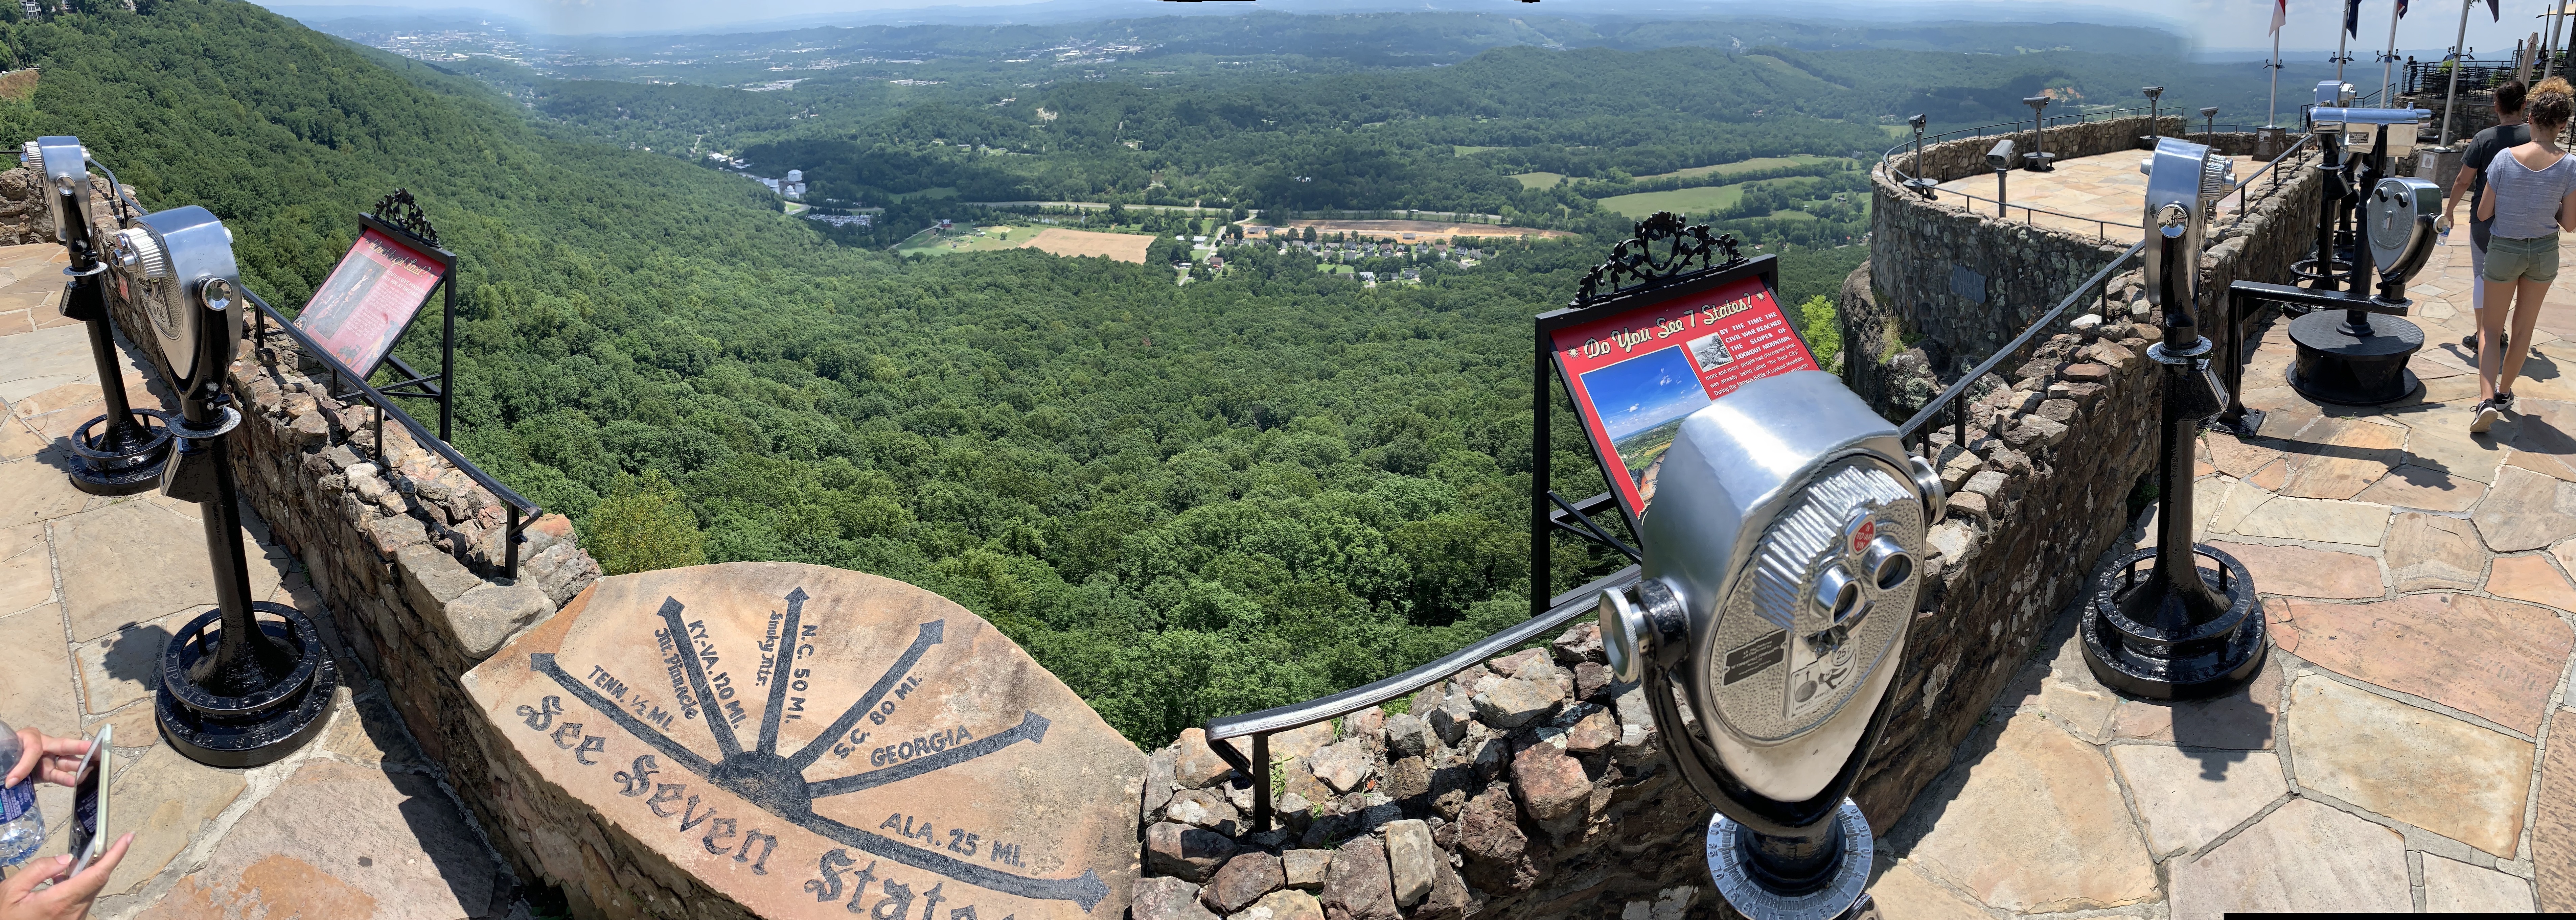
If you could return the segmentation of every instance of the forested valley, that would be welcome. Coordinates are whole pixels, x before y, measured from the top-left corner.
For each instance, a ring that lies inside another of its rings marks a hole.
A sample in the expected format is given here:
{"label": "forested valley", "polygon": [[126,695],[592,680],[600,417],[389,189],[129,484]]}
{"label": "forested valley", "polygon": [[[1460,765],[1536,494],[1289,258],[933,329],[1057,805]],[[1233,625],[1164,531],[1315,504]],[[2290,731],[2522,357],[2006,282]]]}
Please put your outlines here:
{"label": "forested valley", "polygon": [[[742,177],[612,141],[576,117],[554,117],[480,79],[331,38],[237,0],[81,4],[50,21],[0,23],[0,64],[43,69],[32,100],[0,100],[9,138],[76,134],[154,209],[200,203],[228,221],[249,285],[283,307],[302,304],[355,235],[353,214],[396,187],[413,190],[462,264],[457,445],[548,510],[569,514],[613,571],[706,561],[791,560],[859,569],[926,586],[990,618],[1139,744],[1154,745],[1209,717],[1296,701],[1395,673],[1524,618],[1532,594],[1565,590],[1623,563],[1560,540],[1545,584],[1528,575],[1530,316],[1562,304],[1631,221],[1600,209],[1581,184],[1528,189],[1505,171],[1596,171],[1601,183],[1772,153],[1830,154],[1882,132],[1870,124],[1734,122],[1735,97],[1680,78],[1644,94],[1706,110],[1699,122],[1652,134],[1669,109],[1618,107],[1633,87],[1570,100],[1582,68],[1620,54],[1638,72],[1726,66],[1723,52],[1501,49],[1442,70],[1415,91],[1358,112],[1263,84],[1185,101],[1103,81],[1056,86],[1057,142],[1099,151],[1135,130],[1194,159],[1172,169],[1263,204],[1482,207],[1553,201],[1566,239],[1481,243],[1486,259],[1373,289],[1318,270],[1313,253],[1244,248],[1223,271],[1180,286],[1171,267],[1016,250],[906,259],[875,245],[844,245]],[[1039,97],[1008,109],[925,103],[807,133],[802,123],[761,143],[870,150],[837,179],[851,196],[935,178],[963,189],[1005,157],[961,158],[949,179],[928,141],[1012,145]],[[1831,292],[1864,249],[1793,251],[1783,265],[1792,302]],[[1134,176],[1072,162],[1007,172],[1022,188],[1134,190]],[[1604,487],[1578,432],[1564,423],[1547,437],[1560,493],[1586,496]],[[1490,118],[1468,88],[1604,119]],[[1454,130],[1531,133],[1506,150],[1420,155]],[[1271,137],[1244,125],[1357,117],[1388,123]],[[436,323],[424,323],[400,347],[415,363],[434,363]],[[1388,78],[1353,72],[1336,91],[1376,99]],[[1829,182],[1845,165],[1765,181]],[[1583,135],[1591,152],[1535,153]]]}

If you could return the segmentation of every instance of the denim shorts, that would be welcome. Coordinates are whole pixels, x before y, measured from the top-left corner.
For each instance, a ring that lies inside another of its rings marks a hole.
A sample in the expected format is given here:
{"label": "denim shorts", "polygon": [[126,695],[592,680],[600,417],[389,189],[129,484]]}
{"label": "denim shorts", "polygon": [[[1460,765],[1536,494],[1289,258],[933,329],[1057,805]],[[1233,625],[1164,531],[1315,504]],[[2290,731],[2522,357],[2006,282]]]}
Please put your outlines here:
{"label": "denim shorts", "polygon": [[2559,269],[2559,234],[2554,232],[2540,237],[2521,239],[2492,236],[2487,247],[2483,276],[2488,283],[2501,284],[2524,280],[2546,283],[2554,281]]}

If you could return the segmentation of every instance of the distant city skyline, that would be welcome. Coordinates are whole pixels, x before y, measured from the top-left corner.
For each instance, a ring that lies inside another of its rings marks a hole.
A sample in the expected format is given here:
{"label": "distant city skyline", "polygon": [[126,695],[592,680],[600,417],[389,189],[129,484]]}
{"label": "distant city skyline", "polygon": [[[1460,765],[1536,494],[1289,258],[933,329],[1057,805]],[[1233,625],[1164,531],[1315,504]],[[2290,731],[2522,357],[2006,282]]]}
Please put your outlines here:
{"label": "distant city skyline", "polygon": [[[328,0],[317,4],[254,0],[297,13],[328,8],[376,7],[388,14],[488,13],[513,18],[556,35],[686,31],[730,31],[788,20],[903,20],[913,10],[943,22],[971,21],[977,11],[990,11],[995,20],[1029,21],[1018,9],[1053,20],[1272,10],[1387,10],[1513,11],[1535,15],[1746,15],[1746,6],[1702,0],[1673,0],[1628,4],[1547,0],[1529,5],[1488,0],[1262,0],[1201,5],[1134,0],[742,0],[717,5],[691,0],[477,0],[439,5],[408,0]],[[2151,26],[2182,34],[2203,51],[2269,52],[2271,4],[2268,0],[2172,0],[2149,12],[2126,0],[1894,0],[1866,5],[1829,0],[1804,5],[1798,18],[1857,21],[1946,19],[2096,22]],[[2505,0],[2502,22],[2490,21],[2483,0],[2465,0],[2472,7],[2466,42],[2481,59],[2496,59],[2509,54],[2516,42],[2541,29],[2548,0]],[[2311,58],[2336,46],[2343,0],[2291,0],[2281,43],[2284,57]],[[2436,0],[2417,0],[2397,28],[2400,52],[2435,56],[2450,45],[2459,25],[2459,8]],[[2351,40],[2357,68],[2371,63],[2371,52],[2387,44],[2391,0],[2363,0],[2358,36]]]}

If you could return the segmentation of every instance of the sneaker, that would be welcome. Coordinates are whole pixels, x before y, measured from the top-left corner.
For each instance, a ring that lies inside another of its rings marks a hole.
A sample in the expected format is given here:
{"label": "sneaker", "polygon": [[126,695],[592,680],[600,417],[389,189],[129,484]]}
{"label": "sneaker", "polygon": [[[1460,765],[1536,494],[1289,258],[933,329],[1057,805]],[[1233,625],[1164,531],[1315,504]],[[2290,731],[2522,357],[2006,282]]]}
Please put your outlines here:
{"label": "sneaker", "polygon": [[2470,425],[2470,431],[2474,434],[2485,434],[2501,416],[2500,408],[2494,400],[2483,400],[2473,410],[2473,419]]}
{"label": "sneaker", "polygon": [[[2473,333],[2463,337],[2462,343],[2465,349],[2473,355],[2478,351],[2478,336]],[[2509,348],[2509,336],[2499,335],[2499,345]]]}
{"label": "sneaker", "polygon": [[2499,392],[2492,400],[2500,411],[2512,411],[2514,402],[2514,394],[2507,392]]}

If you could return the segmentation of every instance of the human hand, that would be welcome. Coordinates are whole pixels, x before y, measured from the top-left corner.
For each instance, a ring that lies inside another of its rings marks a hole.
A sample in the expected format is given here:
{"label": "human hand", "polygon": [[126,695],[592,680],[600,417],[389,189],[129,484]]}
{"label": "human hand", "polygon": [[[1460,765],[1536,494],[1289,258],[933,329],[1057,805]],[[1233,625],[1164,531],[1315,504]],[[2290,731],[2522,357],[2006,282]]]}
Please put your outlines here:
{"label": "human hand", "polygon": [[2437,222],[2437,232],[2446,233],[2450,232],[2454,225],[2454,220],[2452,214],[2444,213]]}
{"label": "human hand", "polygon": [[[133,836],[129,831],[76,876],[68,875],[76,857],[68,855],[32,862],[16,875],[0,883],[0,920],[80,920],[85,917],[129,847]],[[36,886],[52,881],[51,887],[39,891]]]}
{"label": "human hand", "polygon": [[23,728],[16,731],[22,750],[20,760],[9,767],[4,777],[0,777],[0,788],[13,786],[32,777],[37,781],[66,786],[76,785],[79,780],[77,773],[85,756],[90,752],[91,742],[77,738],[54,738],[30,728]]}

